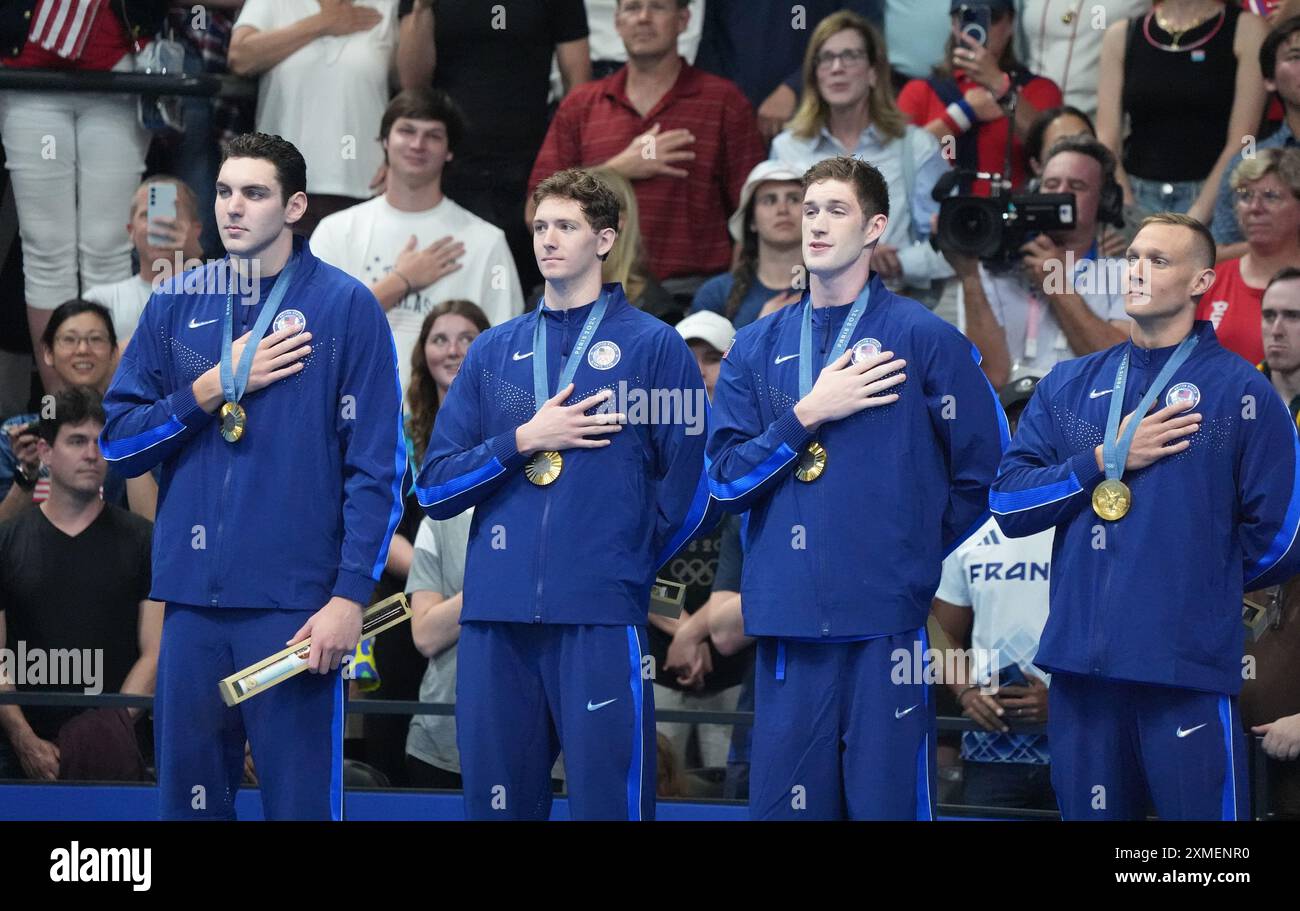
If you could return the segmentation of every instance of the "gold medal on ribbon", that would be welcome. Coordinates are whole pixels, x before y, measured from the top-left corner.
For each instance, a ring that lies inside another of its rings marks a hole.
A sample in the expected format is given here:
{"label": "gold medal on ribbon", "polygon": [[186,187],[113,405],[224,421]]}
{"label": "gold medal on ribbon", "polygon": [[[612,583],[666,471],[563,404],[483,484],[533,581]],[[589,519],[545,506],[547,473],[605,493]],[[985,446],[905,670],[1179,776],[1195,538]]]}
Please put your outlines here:
{"label": "gold medal on ribbon", "polygon": [[1092,505],[1095,512],[1099,517],[1109,521],[1116,521],[1124,517],[1130,509],[1132,501],[1131,491],[1123,482],[1117,479],[1108,479],[1097,485],[1092,494]]}
{"label": "gold medal on ribbon", "polygon": [[540,451],[535,453],[525,465],[524,471],[528,481],[538,486],[546,486],[551,484],[560,476],[563,466],[563,460],[561,454],[557,451]]}
{"label": "gold medal on ribbon", "polygon": [[818,441],[811,441],[800,454],[799,462],[794,475],[798,480],[807,483],[814,481],[824,472],[827,461],[827,451]]}
{"label": "gold medal on ribbon", "polygon": [[228,401],[221,406],[219,414],[221,421],[220,432],[223,439],[230,443],[238,441],[244,434],[247,422],[247,416],[245,411],[238,402]]}

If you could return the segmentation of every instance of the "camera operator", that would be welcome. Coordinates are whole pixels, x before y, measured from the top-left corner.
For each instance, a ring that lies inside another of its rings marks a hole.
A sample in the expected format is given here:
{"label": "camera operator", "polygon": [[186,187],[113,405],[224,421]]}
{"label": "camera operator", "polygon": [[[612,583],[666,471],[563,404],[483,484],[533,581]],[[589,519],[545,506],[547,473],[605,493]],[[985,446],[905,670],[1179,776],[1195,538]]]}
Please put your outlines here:
{"label": "camera operator", "polygon": [[1128,322],[1124,308],[1122,260],[1098,257],[1097,246],[1101,222],[1117,216],[1122,202],[1115,176],[1115,161],[1111,152],[1090,136],[1067,136],[1053,145],[1045,157],[1040,188],[1042,193],[1072,193],[1076,199],[1074,227],[1037,235],[1019,247],[1019,263],[985,263],[947,247],[941,232],[939,242],[959,278],[958,325],[983,354],[983,368],[994,388],[1001,388],[1014,375],[1045,375],[1056,362],[1107,348],[1128,338]]}

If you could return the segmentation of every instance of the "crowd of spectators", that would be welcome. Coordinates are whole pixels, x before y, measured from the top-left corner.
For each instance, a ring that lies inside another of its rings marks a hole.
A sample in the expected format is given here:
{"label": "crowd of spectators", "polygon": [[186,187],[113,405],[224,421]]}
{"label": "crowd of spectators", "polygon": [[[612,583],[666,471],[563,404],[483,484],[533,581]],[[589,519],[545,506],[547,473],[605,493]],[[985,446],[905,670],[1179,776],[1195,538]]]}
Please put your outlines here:
{"label": "crowd of spectators", "polygon": [[[154,42],[180,42],[187,70],[256,78],[256,105],[207,96],[184,99],[181,124],[162,129],[132,93],[0,89],[5,188],[0,220],[0,644],[105,650],[104,692],[151,693],[162,607],[149,600],[149,538],[160,477],[120,478],[97,451],[101,396],[156,284],[222,251],[212,216],[218,144],[249,126],[290,139],[307,159],[308,212],[295,226],[319,257],[368,285],[387,315],[398,354],[411,465],[418,466],[441,403],[478,334],[538,305],[540,288],[531,236],[531,190],[561,168],[586,167],[620,199],[618,238],[602,268],[636,306],[679,328],[710,388],[735,330],[799,301],[808,287],[801,257],[802,173],[816,162],[844,154],[868,160],[884,174],[892,201],[889,224],[871,259],[884,282],[955,323],[981,351],[984,371],[1014,413],[1055,363],[1109,347],[1129,337],[1122,290],[1113,283],[1135,224],[1150,211],[1184,211],[1211,226],[1220,251],[1215,283],[1199,305],[1225,345],[1265,371],[1294,413],[1300,405],[1300,182],[1300,0],[861,0],[791,4],[742,0],[231,0],[217,2],[21,0],[0,10],[0,67],[77,73],[136,70]],[[991,520],[945,563],[933,623],[953,647],[998,648],[1028,679],[993,697],[956,685],[961,712],[981,725],[948,754],[953,779],[965,761],[968,800],[989,805],[1051,807],[1046,737],[1007,730],[999,705],[1032,706],[1034,723],[1045,721],[1047,681],[1031,664],[1046,613],[1052,535],[1010,542]],[[454,702],[460,602],[471,513],[435,523],[409,497],[376,595],[407,591],[415,619],[359,649],[353,697]],[[681,617],[649,616],[658,707],[732,711],[752,705],[753,655],[741,621],[741,523],[728,522],[684,548],[659,574],[687,586]],[[100,709],[79,714],[0,706],[0,776],[145,778],[149,761],[143,713]],[[940,242],[938,184],[956,170],[955,192],[984,197],[1024,191],[1074,194],[1077,220],[1065,229],[1029,237],[1010,259],[981,262]],[[353,752],[393,785],[459,787],[454,719],[426,714],[410,720],[374,716],[354,732]],[[747,727],[661,722],[662,793],[745,797]],[[1266,669],[1248,699],[1271,756],[1300,740],[1300,686],[1277,670],[1300,621],[1284,610],[1281,632],[1254,645]],[[990,559],[1042,568],[1041,585],[1011,588],[971,570]],[[158,187],[175,189],[171,210],[150,203]],[[97,738],[112,746],[96,758],[85,747]]]}

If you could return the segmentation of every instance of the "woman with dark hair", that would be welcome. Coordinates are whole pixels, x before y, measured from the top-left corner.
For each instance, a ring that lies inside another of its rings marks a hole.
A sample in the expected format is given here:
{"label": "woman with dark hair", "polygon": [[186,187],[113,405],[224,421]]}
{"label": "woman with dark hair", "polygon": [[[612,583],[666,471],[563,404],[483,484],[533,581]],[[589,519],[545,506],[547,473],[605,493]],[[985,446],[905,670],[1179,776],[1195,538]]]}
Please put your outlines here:
{"label": "woman with dark hair", "polygon": [[[118,360],[118,340],[110,312],[101,304],[74,298],[63,303],[51,311],[39,341],[40,362],[55,376],[55,383],[45,390],[51,395],[69,387],[89,387],[102,396],[109,384]],[[48,472],[41,464],[37,449],[36,426],[42,415],[31,413],[12,416],[0,423],[0,521],[46,500],[48,496]],[[151,473],[128,479],[110,464],[103,486],[103,496],[106,502],[131,510],[150,521],[154,518],[158,488]]]}
{"label": "woman with dark hair", "polygon": [[[419,532],[423,515],[412,490],[440,406],[463,363],[469,346],[491,324],[481,308],[468,300],[453,299],[436,304],[423,319],[417,341],[410,354],[411,375],[407,388],[405,421],[408,462],[404,515],[390,543],[388,562],[375,594],[376,601],[403,590],[410,594],[414,611],[411,628],[398,627],[360,644],[354,665],[361,689],[373,699],[424,700],[422,679],[435,672],[420,648],[420,635],[438,606],[428,604],[428,592],[410,588],[419,578],[411,571],[423,558],[416,549],[432,531]],[[367,715],[364,723],[365,761],[384,772],[395,786],[420,783],[408,780],[407,731],[415,723],[401,715]],[[458,631],[459,599],[451,617],[434,616],[433,622],[446,621],[449,628]],[[452,719],[440,716],[415,716],[420,725],[450,723]],[[454,691],[439,692],[424,701],[451,701]],[[468,522],[464,521],[461,556],[468,538]],[[462,516],[441,524],[459,526],[468,516]]]}
{"label": "woman with dark hair", "polygon": [[710,278],[697,290],[690,312],[706,310],[723,315],[737,329],[780,307],[798,300],[805,284],[801,242],[801,210],[803,194],[799,171],[781,162],[769,160],[760,163],[751,171],[741,192],[739,207],[728,222],[732,238],[741,245],[741,251],[731,271]]}
{"label": "woman with dark hair", "polygon": [[[425,316],[416,346],[411,353],[411,377],[406,396],[407,436],[412,456],[411,465],[422,465],[425,450],[439,407],[464,360],[466,350],[475,338],[490,327],[489,319],[478,305],[467,300],[448,300],[437,305]],[[417,517],[422,512],[416,508]]]}
{"label": "woman with dark hair", "polygon": [[1024,147],[1030,170],[1035,178],[1041,175],[1043,154],[1047,150],[1052,148],[1056,141],[1066,136],[1082,134],[1095,137],[1096,133],[1095,126],[1091,118],[1081,110],[1072,106],[1064,105],[1042,112],[1035,120],[1027,132],[1024,143]]}
{"label": "woman with dark hair", "polygon": [[[955,164],[958,168],[1003,174],[1018,189],[1029,177],[1024,141],[1039,112],[1062,104],[1061,90],[1050,80],[1032,74],[1020,64],[1014,52],[1015,14],[1012,0],[952,0],[953,30],[943,60],[929,80],[911,80],[899,95],[898,105],[915,124],[932,133],[947,148],[955,143]],[[988,10],[990,22],[982,43],[975,36],[982,30],[968,24],[963,31],[957,12],[963,7]],[[977,195],[990,195],[989,181],[975,180],[970,190]],[[1009,153],[1010,173],[1004,174]]]}

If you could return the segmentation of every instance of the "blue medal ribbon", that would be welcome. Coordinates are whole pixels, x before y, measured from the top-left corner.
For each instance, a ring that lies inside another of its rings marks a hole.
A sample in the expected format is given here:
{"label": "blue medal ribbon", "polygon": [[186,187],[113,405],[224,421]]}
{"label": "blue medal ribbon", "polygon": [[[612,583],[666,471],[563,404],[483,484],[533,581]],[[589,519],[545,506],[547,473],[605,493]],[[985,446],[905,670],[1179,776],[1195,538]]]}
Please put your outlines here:
{"label": "blue medal ribbon", "polygon": [[[812,339],[812,302],[810,293],[804,304],[800,337],[800,347],[799,382],[800,398],[806,397],[812,389],[814,382],[813,376]],[[846,317],[841,330],[831,350],[819,370],[839,358],[847,348],[855,327],[868,308],[870,296],[870,284],[868,283],[853,304]]]}
{"label": "blue medal ribbon", "polygon": [[[583,356],[608,308],[609,291],[602,291],[591,311],[568,359],[562,367],[559,375],[557,391],[566,387],[572,382]],[[547,345],[543,310],[545,302],[539,302],[533,337],[533,371],[535,410],[540,410],[544,403],[556,393],[548,391],[547,374]]]}
{"label": "blue medal ribbon", "polygon": [[272,320],[291,283],[299,258],[295,253],[290,258],[281,272],[269,298],[265,302],[251,332],[251,337],[242,352],[237,372],[232,370],[234,277],[232,277],[232,288],[228,291],[225,314],[220,365],[220,380],[225,401],[239,403],[247,387],[256,350]]}
{"label": "blue medal ribbon", "polygon": [[1122,437],[1117,438],[1123,410],[1123,398],[1126,385],[1129,361],[1129,351],[1125,352],[1121,360],[1113,387],[1103,447],[1103,466],[1108,480],[1120,480],[1138,425],[1175,372],[1188,358],[1200,340],[1194,333],[1184,339],[1170,357],[1136,408],[1135,417],[1129,421]]}

